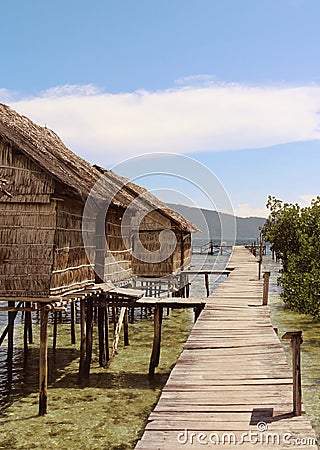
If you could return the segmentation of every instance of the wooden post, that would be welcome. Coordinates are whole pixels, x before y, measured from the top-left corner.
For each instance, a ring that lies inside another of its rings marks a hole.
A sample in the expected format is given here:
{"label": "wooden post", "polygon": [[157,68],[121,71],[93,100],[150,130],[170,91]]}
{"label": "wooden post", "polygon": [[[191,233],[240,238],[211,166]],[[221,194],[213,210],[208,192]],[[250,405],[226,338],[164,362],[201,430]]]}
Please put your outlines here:
{"label": "wooden post", "polygon": [[259,281],[261,279],[261,275],[262,259],[263,261],[262,254],[262,246],[261,233],[260,233],[259,250],[259,260],[258,277]]}
{"label": "wooden post", "polygon": [[114,328],[114,333],[116,333],[117,319],[117,308],[113,306],[112,309],[112,317]]}
{"label": "wooden post", "polygon": [[53,333],[53,351],[57,350],[56,349],[57,337],[57,321],[58,315],[57,311],[54,311],[54,316]]}
{"label": "wooden post", "polygon": [[[14,322],[16,315],[14,311],[9,311],[8,314],[8,345],[7,360],[9,365],[12,365],[13,358],[14,338]],[[15,307],[15,302],[13,301],[8,301],[8,307],[13,308]]]}
{"label": "wooden post", "polygon": [[44,304],[40,311],[40,342],[39,365],[39,416],[44,416],[47,412],[47,393],[48,371],[47,360],[48,338],[48,332],[47,328],[48,322],[48,310]]}
{"label": "wooden post", "polygon": [[93,333],[93,298],[89,297],[86,302],[86,351],[84,369],[84,375],[87,379],[88,378],[90,373],[90,368],[92,356]]}
{"label": "wooden post", "polygon": [[105,335],[104,337],[105,328],[104,330],[105,313],[104,309],[106,309],[102,306],[98,306],[98,330],[99,350],[99,363],[100,367],[105,367],[106,365],[105,341]]}
{"label": "wooden post", "polygon": [[195,307],[194,310],[195,315],[194,318],[194,322],[196,322],[198,318],[204,307],[204,305],[199,305]]}
{"label": "wooden post", "polygon": [[124,345],[127,346],[129,345],[129,320],[128,309],[127,307],[124,316]]}
{"label": "wooden post", "polygon": [[85,307],[85,302],[84,300],[80,300],[80,355],[79,374],[79,378],[82,378],[84,375],[85,355],[86,349],[86,328]]}
{"label": "wooden post", "polygon": [[189,279],[189,275],[186,275],[185,280],[186,286],[185,284],[186,297],[189,298],[190,292],[190,286]]}
{"label": "wooden post", "polygon": [[151,355],[149,367],[149,376],[154,376],[155,369],[159,364],[160,357],[161,339],[161,335],[162,313],[163,309],[161,306],[157,305],[154,310],[154,334],[152,354]]}
{"label": "wooden post", "polygon": [[303,341],[302,336],[302,331],[298,331],[294,332],[289,332],[285,333],[282,337],[284,339],[291,339],[292,360],[293,382],[293,412],[295,416],[300,416],[302,411],[302,405],[301,382],[301,365],[300,350],[300,346]]}
{"label": "wooden post", "polygon": [[181,297],[184,298],[185,296],[185,291],[186,293],[185,286],[185,277],[183,273],[183,272],[180,273],[179,286],[179,292]]}
{"label": "wooden post", "polygon": [[[28,352],[28,335],[29,323],[28,323],[30,315],[26,314],[29,312],[31,315],[31,312],[27,311],[25,311],[24,322],[24,357],[25,361],[27,360]],[[27,302],[25,302],[25,306],[27,309],[28,305]]]}
{"label": "wooden post", "polygon": [[205,273],[205,284],[207,297],[209,297],[210,293],[209,286],[209,274],[207,273]]}
{"label": "wooden post", "polygon": [[71,344],[76,344],[76,308],[75,301],[72,301],[71,304]]}
{"label": "wooden post", "polygon": [[105,346],[106,362],[108,362],[110,358],[109,345],[109,308],[108,304],[106,304],[105,311]]}
{"label": "wooden post", "polygon": [[270,271],[265,271],[263,275],[264,280],[263,291],[263,304],[265,307],[268,303],[268,297],[269,287]]}

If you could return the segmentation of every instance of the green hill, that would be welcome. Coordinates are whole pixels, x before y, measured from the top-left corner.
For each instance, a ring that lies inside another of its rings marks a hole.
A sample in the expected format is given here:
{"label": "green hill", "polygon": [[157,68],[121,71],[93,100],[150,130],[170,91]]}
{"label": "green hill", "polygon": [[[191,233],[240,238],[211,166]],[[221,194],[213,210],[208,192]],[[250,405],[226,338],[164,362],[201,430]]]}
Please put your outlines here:
{"label": "green hill", "polygon": [[263,226],[266,219],[259,217],[246,217],[248,218],[237,217],[229,214],[219,213],[216,211],[182,205],[168,203],[168,206],[179,213],[202,230],[202,233],[194,233],[192,238],[225,240],[229,241],[234,239],[234,235],[236,232],[236,239],[239,240],[251,241],[259,237],[259,227]]}

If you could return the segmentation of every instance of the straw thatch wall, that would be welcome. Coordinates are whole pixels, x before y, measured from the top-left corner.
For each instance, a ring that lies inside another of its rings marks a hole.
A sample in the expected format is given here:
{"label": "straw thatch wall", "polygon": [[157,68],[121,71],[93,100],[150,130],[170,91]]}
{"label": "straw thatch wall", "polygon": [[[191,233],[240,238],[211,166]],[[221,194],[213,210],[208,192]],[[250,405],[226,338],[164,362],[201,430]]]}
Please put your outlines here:
{"label": "straw thatch wall", "polygon": [[56,224],[54,204],[49,199],[54,190],[54,179],[39,169],[36,165],[17,150],[13,148],[8,144],[0,140],[0,178],[5,181],[5,189],[12,197],[0,190],[0,214],[1,218],[0,229],[0,296],[45,296],[49,294],[50,281],[53,253],[53,244]]}
{"label": "straw thatch wall", "polygon": [[[141,243],[141,246],[136,246],[132,263],[133,273],[138,276],[149,277],[157,277],[166,276],[178,272],[183,268],[189,267],[191,262],[191,233],[188,231],[183,231],[172,221],[166,216],[155,210],[144,216],[135,232]],[[174,233],[176,241],[174,248],[172,249],[171,237],[169,233],[167,241],[165,234],[161,233],[167,229]],[[169,256],[160,261],[157,260],[157,253],[160,249],[160,238],[161,240],[161,252]],[[155,260],[152,262],[152,253],[155,253]]]}
{"label": "straw thatch wall", "polygon": [[123,209],[110,207],[108,210],[105,223],[106,240],[107,246],[105,253],[104,264],[104,281],[108,281],[121,282],[129,279],[132,275],[132,267],[131,248],[126,245],[131,239],[131,230],[127,227],[122,226],[122,219],[124,211]]}
{"label": "straw thatch wall", "polygon": [[[95,252],[95,247],[85,249],[82,236],[82,229],[83,203],[76,199],[64,198],[56,202],[56,230],[54,242],[55,249],[50,289],[51,294],[56,295],[86,286],[95,282],[94,264]],[[87,226],[94,226],[94,221],[90,222],[86,220]]]}

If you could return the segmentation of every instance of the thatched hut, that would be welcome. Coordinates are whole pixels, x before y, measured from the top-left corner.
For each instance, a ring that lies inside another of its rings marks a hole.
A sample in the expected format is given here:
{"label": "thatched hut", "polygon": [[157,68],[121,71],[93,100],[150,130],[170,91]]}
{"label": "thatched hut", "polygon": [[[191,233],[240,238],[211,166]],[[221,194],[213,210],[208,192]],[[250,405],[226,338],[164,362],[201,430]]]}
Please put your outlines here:
{"label": "thatched hut", "polygon": [[[125,283],[134,275],[147,276],[159,276],[168,275],[189,265],[191,254],[191,237],[192,225],[144,189],[109,171],[104,171],[103,183],[94,193],[94,200],[100,209],[103,225],[94,217],[84,216],[86,201],[93,188],[102,176],[100,168],[93,166],[69,150],[54,132],[45,127],[41,127],[4,105],[0,104],[0,214],[1,218],[0,233],[0,297],[42,297],[55,296],[94,284],[97,280]],[[144,253],[155,254],[159,249],[159,236],[163,230],[172,230],[177,241],[170,254],[160,263],[149,258]],[[131,220],[135,215],[135,222],[129,221],[125,233],[122,218],[129,208]],[[84,243],[82,235],[87,232],[95,236],[96,241]],[[143,212],[142,219],[137,219],[137,212]],[[138,248],[131,257],[132,247]],[[106,245],[101,244],[106,238]]]}
{"label": "thatched hut", "polygon": [[132,271],[133,275],[143,277],[161,277],[176,274],[190,266],[192,250],[191,241],[191,233],[200,230],[176,212],[171,209],[164,203],[148,191],[111,171],[102,168],[96,165],[95,167],[104,174],[104,176],[112,185],[117,186],[121,191],[131,198],[127,208],[130,213],[130,231],[132,262]]}
{"label": "thatched hut", "polygon": [[[4,105],[0,105],[0,302],[8,302],[8,307],[1,307],[2,311],[8,311],[8,326],[1,337],[1,341],[8,333],[8,362],[12,357],[14,317],[21,308],[29,315],[36,308],[40,309],[39,414],[46,413],[47,389],[47,325],[49,309],[59,310],[59,304],[71,304],[71,330],[75,331],[75,301],[81,298],[80,318],[81,332],[80,373],[89,374],[92,349],[93,309],[93,296],[107,293],[108,285],[102,282],[110,281],[117,284],[128,284],[136,275],[157,276],[168,275],[189,264],[191,253],[190,224],[143,189],[109,171],[102,171],[70,151],[53,131],[38,125]],[[114,294],[114,286],[113,293],[103,305],[98,300],[99,359],[102,366],[106,358],[106,348],[104,342],[104,323],[108,324],[105,313],[108,301]],[[159,264],[148,257],[158,253],[163,230],[171,230],[170,239],[165,238],[163,248],[169,245],[171,252]],[[118,289],[116,295],[123,299],[135,298],[142,294],[128,290]],[[171,240],[173,233],[175,237],[173,246]]]}
{"label": "thatched hut", "polygon": [[[87,162],[67,149],[57,135],[45,127],[41,127],[4,105],[0,105],[0,214],[1,218],[0,233],[0,297],[46,297],[63,293],[85,287],[95,282],[95,248],[84,248],[82,233],[83,211],[86,200],[93,186],[101,175],[98,171]],[[125,200],[119,192],[112,200],[106,226],[112,227],[120,214],[119,209],[125,208]],[[109,195],[105,190],[100,200]],[[90,225],[90,217],[85,222]]]}

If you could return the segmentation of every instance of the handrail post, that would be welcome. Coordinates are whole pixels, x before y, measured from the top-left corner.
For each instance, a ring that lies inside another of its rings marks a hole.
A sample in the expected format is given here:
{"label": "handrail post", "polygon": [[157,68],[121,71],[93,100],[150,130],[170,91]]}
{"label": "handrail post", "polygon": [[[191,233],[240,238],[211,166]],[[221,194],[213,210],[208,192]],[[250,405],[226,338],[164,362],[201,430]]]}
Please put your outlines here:
{"label": "handrail post", "polygon": [[300,346],[303,342],[302,335],[302,331],[296,331],[294,332],[289,332],[285,333],[282,337],[284,339],[291,339],[292,359],[293,385],[293,414],[296,416],[300,416],[302,412],[302,405],[301,382],[301,369]]}
{"label": "handrail post", "polygon": [[263,275],[264,280],[263,291],[263,306],[266,306],[268,303],[269,284],[270,275],[270,271],[265,271]]}

